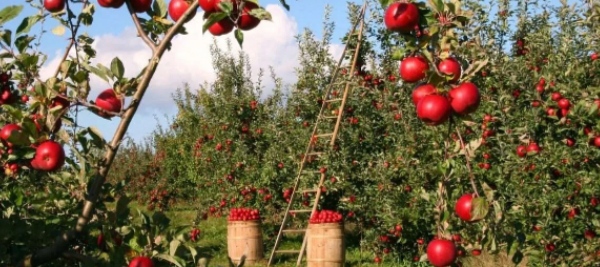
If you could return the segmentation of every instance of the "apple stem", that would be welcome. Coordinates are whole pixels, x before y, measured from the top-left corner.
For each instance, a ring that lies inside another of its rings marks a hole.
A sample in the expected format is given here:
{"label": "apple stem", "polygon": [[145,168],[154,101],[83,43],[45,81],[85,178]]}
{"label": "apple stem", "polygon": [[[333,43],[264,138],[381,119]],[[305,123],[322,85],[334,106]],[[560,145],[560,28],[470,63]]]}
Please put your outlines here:
{"label": "apple stem", "polygon": [[466,165],[469,175],[470,182],[474,193],[476,197],[479,197],[478,189],[477,188],[471,166],[471,162],[470,162],[468,150],[465,144],[458,128],[458,127],[455,128],[459,139],[461,148],[465,151],[465,155]]}

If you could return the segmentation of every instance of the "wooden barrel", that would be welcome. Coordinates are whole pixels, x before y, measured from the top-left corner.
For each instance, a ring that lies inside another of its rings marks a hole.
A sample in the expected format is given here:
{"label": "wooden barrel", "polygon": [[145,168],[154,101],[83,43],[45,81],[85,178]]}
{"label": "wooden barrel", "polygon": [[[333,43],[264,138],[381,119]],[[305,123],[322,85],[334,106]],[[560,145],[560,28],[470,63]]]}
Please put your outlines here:
{"label": "wooden barrel", "polygon": [[264,257],[264,253],[261,226],[260,221],[229,221],[228,224],[227,233],[228,255],[235,264],[239,264],[242,255],[246,255],[245,264],[255,264]]}
{"label": "wooden barrel", "polygon": [[307,235],[307,267],[340,267],[344,266],[345,258],[345,254],[344,233],[343,224],[339,223],[325,223],[321,224],[309,224]]}

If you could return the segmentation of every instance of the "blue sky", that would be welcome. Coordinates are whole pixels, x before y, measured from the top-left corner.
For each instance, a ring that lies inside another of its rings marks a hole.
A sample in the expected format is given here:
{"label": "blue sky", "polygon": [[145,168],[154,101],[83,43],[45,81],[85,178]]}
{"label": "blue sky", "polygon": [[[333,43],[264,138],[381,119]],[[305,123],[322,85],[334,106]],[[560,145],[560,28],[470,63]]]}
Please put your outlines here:
{"label": "blue sky", "polygon": [[[333,6],[331,17],[337,24],[333,42],[339,43],[340,38],[348,29],[346,17],[346,1],[336,0],[287,0],[292,10],[283,12],[278,0],[263,0],[259,3],[270,11],[274,10],[273,15],[283,19],[272,23],[264,22],[251,33],[246,35],[247,46],[243,49],[252,55],[250,57],[262,62],[257,67],[266,68],[273,65],[281,76],[291,78],[294,66],[290,63],[296,58],[289,58],[289,62],[281,62],[281,55],[265,60],[272,53],[278,51],[282,54],[294,54],[295,43],[292,37],[304,28],[310,28],[316,35],[320,36],[326,4]],[[180,67],[180,62],[186,60],[185,55],[179,55],[172,51],[166,54],[165,58],[175,58],[167,62],[162,62],[156,75],[174,77],[169,84],[161,83],[152,83],[140,109],[130,128],[129,135],[138,141],[149,135],[155,128],[157,122],[165,124],[165,116],[172,117],[176,111],[170,100],[170,92],[189,81],[194,89],[196,84],[211,82],[211,64],[209,60],[193,63],[206,65],[195,71],[190,71],[191,67]],[[120,56],[125,63],[134,52],[142,51],[146,48],[136,38],[132,23],[126,8],[116,9],[108,9],[97,6],[93,26],[81,29],[98,41],[99,62],[108,66],[113,56]],[[59,24],[55,21],[49,20],[43,26],[45,32],[40,49],[48,54],[49,58],[42,75],[49,76],[53,71],[67,43],[68,35],[56,36],[50,31]],[[108,121],[85,111],[79,117],[80,124],[97,126],[103,133],[105,138],[110,139],[114,130],[118,124],[118,120]],[[33,15],[36,11],[21,0],[1,0],[3,5],[23,4],[27,6],[21,16],[4,26],[14,30],[25,16]],[[205,58],[209,52],[209,45],[212,41],[211,36],[201,36],[203,44],[196,47],[199,51],[195,58]],[[126,75],[135,76],[143,64],[143,57],[147,55],[142,53],[137,60],[139,64],[126,64]],[[110,84],[98,81],[93,83],[89,99],[93,100],[99,91],[110,88]],[[186,48],[200,36],[197,29],[194,34],[176,37]],[[199,28],[201,15],[197,15],[191,23]],[[41,26],[36,26],[30,33],[38,35],[41,31]],[[252,39],[263,39],[263,41],[252,46]],[[283,24],[278,28],[272,28],[273,24]],[[221,42],[230,37],[219,37]],[[112,54],[101,60],[103,54]],[[208,78],[196,80],[198,76]],[[272,47],[262,50],[265,45]],[[186,75],[177,76],[185,71]],[[154,96],[152,92],[160,92]],[[274,38],[271,43],[268,38]],[[179,47],[174,43],[174,49]],[[355,0],[351,2],[363,3]],[[192,26],[188,25],[189,32]]]}

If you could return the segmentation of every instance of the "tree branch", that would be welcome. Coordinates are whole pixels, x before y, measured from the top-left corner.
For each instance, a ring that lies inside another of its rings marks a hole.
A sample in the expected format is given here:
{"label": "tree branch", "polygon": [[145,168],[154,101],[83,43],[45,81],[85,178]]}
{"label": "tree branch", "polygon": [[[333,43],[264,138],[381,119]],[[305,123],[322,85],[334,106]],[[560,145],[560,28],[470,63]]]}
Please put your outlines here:
{"label": "tree branch", "polygon": [[461,148],[465,150],[465,152],[466,166],[469,173],[469,177],[472,188],[476,197],[479,197],[478,189],[477,188],[471,166],[468,153],[467,148],[464,143],[463,139],[458,128],[459,127],[456,127],[456,131],[460,141]]}
{"label": "tree branch", "polygon": [[[122,139],[125,135],[132,120],[154,74],[159,64],[159,60],[167,49],[170,42],[185,22],[192,12],[195,12],[198,6],[198,0],[194,1],[182,16],[180,20],[168,31],[158,47],[154,50],[152,58],[145,70],[141,80],[136,89],[132,102],[137,103],[126,110],[111,142],[110,147],[115,148],[106,150],[104,158],[104,163],[99,169],[91,183],[89,190],[83,205],[83,209],[79,217],[74,230],[68,232],[57,238],[53,244],[38,251],[31,255],[29,255],[21,262],[16,266],[23,267],[29,267],[38,266],[42,264],[56,259],[62,255],[68,248],[70,244],[78,236],[83,234],[86,226],[94,213],[95,205],[98,199],[101,188],[105,181]],[[131,9],[129,1],[127,6]]]}
{"label": "tree branch", "polygon": [[136,13],[135,13],[131,4],[129,0],[125,2],[127,3],[126,4],[129,12],[131,16],[139,36],[142,38],[142,39],[148,46],[152,51],[154,55],[157,51],[157,45],[149,38],[147,33],[144,31],[138,18]]}

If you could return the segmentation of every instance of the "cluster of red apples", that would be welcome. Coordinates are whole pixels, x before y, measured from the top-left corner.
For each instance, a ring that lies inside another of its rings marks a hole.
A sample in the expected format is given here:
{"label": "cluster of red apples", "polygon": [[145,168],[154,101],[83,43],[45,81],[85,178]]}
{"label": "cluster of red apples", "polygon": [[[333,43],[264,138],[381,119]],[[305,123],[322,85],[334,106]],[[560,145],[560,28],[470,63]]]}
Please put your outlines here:
{"label": "cluster of red apples", "polygon": [[[438,125],[447,121],[452,113],[459,115],[466,115],[476,110],[480,102],[480,95],[479,90],[476,85],[470,82],[465,82],[457,84],[462,75],[462,67],[460,63],[456,58],[450,57],[440,59],[434,71],[444,76],[452,88],[444,95],[434,84],[426,83],[422,83],[413,88],[412,99],[415,105],[418,118],[430,125]],[[419,9],[414,3],[394,2],[386,9],[384,17],[384,22],[388,30],[403,33],[410,33],[414,31],[416,35],[420,35],[421,31],[419,28]],[[399,73],[402,80],[406,83],[416,83],[425,80],[430,72],[430,63],[423,57],[419,55],[413,55],[403,59],[399,68]]]}
{"label": "cluster of red apples", "polygon": [[[204,15],[204,19],[208,19],[211,14],[218,12],[223,12],[220,6],[221,2],[228,2],[233,5],[233,9],[231,17],[226,17],[213,24],[207,29],[212,35],[217,36],[228,34],[236,27],[241,30],[250,30],[258,26],[261,20],[251,14],[252,10],[258,8],[257,4],[253,2],[244,0],[199,0],[199,6],[205,11]],[[183,0],[170,0],[168,7],[168,13],[171,19],[176,22],[181,18],[190,5],[191,1]],[[130,0],[133,11],[137,13],[144,13],[151,9],[153,0]],[[66,1],[69,0],[44,0],[44,6],[47,11],[54,13],[64,10]],[[98,4],[105,8],[121,8],[124,4],[126,0],[98,0]],[[190,20],[195,16],[196,12],[192,12],[186,21]]]}
{"label": "cluster of red apples", "polygon": [[258,209],[244,208],[231,208],[230,211],[228,218],[228,221],[255,221],[260,220],[260,213]]}
{"label": "cluster of red apples", "polygon": [[343,217],[341,213],[335,211],[329,210],[322,210],[318,211],[315,211],[313,215],[311,217],[309,221],[310,224],[315,224],[334,223],[338,223],[342,222]]}

